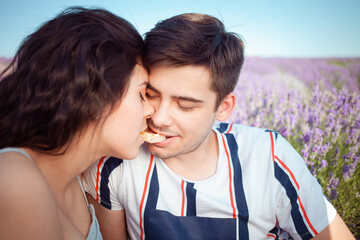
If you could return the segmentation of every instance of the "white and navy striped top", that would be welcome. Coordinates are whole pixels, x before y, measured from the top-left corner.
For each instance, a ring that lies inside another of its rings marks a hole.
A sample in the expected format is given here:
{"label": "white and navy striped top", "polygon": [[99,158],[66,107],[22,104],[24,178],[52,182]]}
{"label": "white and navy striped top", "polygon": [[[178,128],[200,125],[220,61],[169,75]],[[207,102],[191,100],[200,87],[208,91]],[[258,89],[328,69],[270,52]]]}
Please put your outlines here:
{"label": "white and navy striped top", "polygon": [[139,155],[135,160],[124,160],[108,157],[100,159],[84,174],[85,188],[95,199],[105,207],[112,210],[125,209],[128,231],[131,239],[276,239],[276,225],[287,231],[295,239],[310,239],[323,230],[335,217],[336,211],[323,194],[321,187],[315,177],[309,172],[303,159],[285,139],[276,132],[236,124],[216,123],[213,128],[217,135],[219,146],[219,157],[216,173],[208,179],[199,181],[190,181],[176,174],[160,159],[151,155],[144,144]]}

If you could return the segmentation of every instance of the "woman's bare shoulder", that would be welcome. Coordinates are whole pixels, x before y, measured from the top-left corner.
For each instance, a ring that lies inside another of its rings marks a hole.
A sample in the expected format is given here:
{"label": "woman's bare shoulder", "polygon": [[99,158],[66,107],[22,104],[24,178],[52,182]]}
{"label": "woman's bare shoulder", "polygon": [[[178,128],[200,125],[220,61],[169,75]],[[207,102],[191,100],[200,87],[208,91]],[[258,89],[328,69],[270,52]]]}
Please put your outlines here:
{"label": "woman's bare shoulder", "polygon": [[13,189],[16,185],[18,188],[20,183],[23,188],[31,183],[34,187],[39,183],[43,183],[47,181],[46,180],[37,166],[34,162],[23,155],[19,153],[15,152],[0,153],[0,181],[7,184],[2,184],[3,188],[4,187]]}
{"label": "woman's bare shoulder", "polygon": [[[58,209],[57,204],[50,188],[45,178],[37,166],[33,161],[18,153],[14,152],[0,153],[0,181],[2,188],[0,192],[0,211],[2,216],[0,219],[0,232],[5,233],[9,239],[15,239],[28,238],[41,239],[61,237],[61,227],[58,215]],[[46,226],[51,231],[39,232],[38,229],[47,229]],[[53,230],[53,234],[49,233]]]}

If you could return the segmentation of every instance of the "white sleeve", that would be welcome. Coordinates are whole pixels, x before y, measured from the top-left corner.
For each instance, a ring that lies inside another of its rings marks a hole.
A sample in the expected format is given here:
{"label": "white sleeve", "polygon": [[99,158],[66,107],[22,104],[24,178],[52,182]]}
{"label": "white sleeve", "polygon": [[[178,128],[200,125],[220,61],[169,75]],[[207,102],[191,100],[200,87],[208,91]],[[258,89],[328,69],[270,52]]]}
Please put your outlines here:
{"label": "white sleeve", "polygon": [[119,200],[119,196],[121,184],[122,174],[122,166],[123,160],[112,157],[106,157],[98,160],[87,169],[82,175],[83,179],[84,187],[85,191],[89,193],[95,200],[103,206],[110,210],[119,210],[123,209],[123,207]]}
{"label": "white sleeve", "polygon": [[330,224],[336,214],[336,210],[324,195],[321,186],[315,177],[309,171],[304,160],[294,148],[281,136],[277,133],[273,133],[273,155],[275,176],[279,183],[282,189],[279,194],[277,215],[280,227],[289,232],[294,239],[308,239],[314,237]]}

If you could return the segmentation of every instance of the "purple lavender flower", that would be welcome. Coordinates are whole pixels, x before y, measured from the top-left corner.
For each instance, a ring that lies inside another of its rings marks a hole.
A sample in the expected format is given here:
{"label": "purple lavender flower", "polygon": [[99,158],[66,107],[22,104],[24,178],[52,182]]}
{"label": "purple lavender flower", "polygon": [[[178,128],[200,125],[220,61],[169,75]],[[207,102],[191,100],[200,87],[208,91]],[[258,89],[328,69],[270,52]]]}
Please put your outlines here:
{"label": "purple lavender flower", "polygon": [[320,169],[322,169],[328,166],[328,162],[324,159],[322,161],[321,159],[320,165]]}
{"label": "purple lavender flower", "polygon": [[350,173],[351,168],[352,167],[346,164],[345,163],[342,170],[343,176],[344,177],[342,178],[347,179]]}

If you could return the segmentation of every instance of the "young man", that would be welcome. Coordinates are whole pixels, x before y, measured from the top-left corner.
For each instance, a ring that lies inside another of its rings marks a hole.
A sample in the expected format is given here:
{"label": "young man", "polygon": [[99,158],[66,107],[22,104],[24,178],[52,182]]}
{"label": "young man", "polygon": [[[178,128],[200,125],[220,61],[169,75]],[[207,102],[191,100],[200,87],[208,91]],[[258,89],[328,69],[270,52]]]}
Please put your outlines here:
{"label": "young man", "polygon": [[233,124],[223,123],[232,113],[236,100],[235,96],[232,92],[237,82],[243,62],[243,43],[236,34],[226,32],[222,23],[214,17],[200,14],[182,14],[160,22],[146,36],[146,52],[143,63],[149,71],[149,85],[147,91],[147,99],[155,107],[155,112],[148,122],[149,130],[167,137],[163,142],[144,145],[138,157],[134,160],[122,160],[111,157],[102,158],[84,174],[87,190],[95,198],[90,201],[95,205],[104,238],[115,239],[126,239],[124,218],[126,213],[127,230],[131,239],[272,239],[277,237],[278,226],[290,233],[294,239],[309,239],[314,237],[321,239],[352,239],[352,235],[333,207],[323,195],[321,187],[308,170],[304,161],[296,151],[276,132]]}

